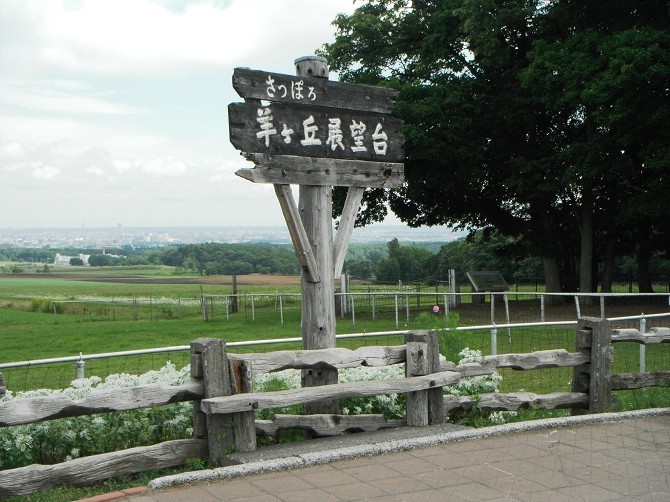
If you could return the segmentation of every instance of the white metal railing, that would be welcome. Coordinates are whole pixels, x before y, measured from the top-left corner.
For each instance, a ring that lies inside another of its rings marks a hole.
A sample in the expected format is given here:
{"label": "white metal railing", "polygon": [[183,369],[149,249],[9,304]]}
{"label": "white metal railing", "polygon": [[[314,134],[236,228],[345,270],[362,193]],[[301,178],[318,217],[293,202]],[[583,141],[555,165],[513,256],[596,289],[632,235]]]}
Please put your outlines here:
{"label": "white metal railing", "polygon": [[[129,356],[186,351],[190,350],[190,345],[180,345],[167,347],[92,354],[85,354],[81,353],[77,356],[71,356],[4,363],[0,363],[0,370],[72,362],[76,363],[77,378],[84,378],[85,361]],[[497,355],[497,341],[498,329],[505,329],[562,326],[577,326],[577,319],[567,321],[561,321],[495,324],[468,326],[462,326],[451,328],[457,331],[490,331],[491,337],[491,349],[492,355]],[[227,343],[228,348],[270,345],[289,343],[298,343],[302,341],[301,337],[240,341]],[[409,330],[384,331],[335,335],[337,340],[368,338],[384,336],[405,335]],[[638,320],[640,332],[645,333],[647,319],[654,318],[670,317],[670,312],[665,313],[628,316],[610,318],[609,321],[621,321]],[[640,371],[644,372],[646,355],[645,346],[640,345]]]}

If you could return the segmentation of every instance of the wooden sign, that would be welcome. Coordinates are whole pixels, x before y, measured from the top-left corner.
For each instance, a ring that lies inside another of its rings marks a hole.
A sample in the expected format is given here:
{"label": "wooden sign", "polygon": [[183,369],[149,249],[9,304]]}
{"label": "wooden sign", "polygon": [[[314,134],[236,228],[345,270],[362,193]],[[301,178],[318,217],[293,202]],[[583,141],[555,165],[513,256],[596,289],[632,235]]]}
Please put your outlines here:
{"label": "wooden sign", "polygon": [[233,87],[242,98],[324,107],[340,108],[385,113],[391,113],[398,90],[370,86],[329,81],[325,78],[309,77],[299,77],[255,70],[244,68],[235,68],[233,76]]}
{"label": "wooden sign", "polygon": [[389,115],[354,110],[273,103],[268,106],[262,106],[252,103],[234,103],[229,105],[230,142],[238,149],[244,152],[339,159],[360,160],[382,162],[399,162],[405,157],[402,148],[404,140],[400,132],[402,121]]}
{"label": "wooden sign", "polygon": [[236,171],[237,175],[256,183],[293,184],[315,186],[340,186],[382,188],[400,188],[404,181],[402,121],[390,115],[398,92],[392,89],[330,81],[326,78],[313,77],[300,72],[300,77],[242,68],[235,68],[233,76],[233,86],[246,103],[232,103],[228,107],[230,142],[257,166]]}
{"label": "wooden sign", "polygon": [[256,168],[238,170],[235,174],[252,182],[259,183],[302,184],[317,186],[342,186],[376,188],[402,188],[404,177],[404,165],[400,163],[390,163],[349,160],[332,160],[319,158],[292,156],[277,156],[254,153],[248,153],[245,157],[256,164]]}
{"label": "wooden sign", "polygon": [[[233,87],[246,102],[229,104],[230,141],[256,167],[238,170],[236,174],[256,183],[272,183],[302,269],[301,284],[303,293],[301,327],[304,350],[335,347],[335,325],[334,278],[341,274],[355,220],[366,187],[398,188],[404,183],[402,122],[390,115],[398,91],[388,89],[328,81],[327,61],[315,55],[296,59],[296,76],[236,68],[233,77]],[[317,371],[303,370],[301,377],[303,387],[337,383],[337,369],[321,367]],[[332,186],[349,186],[335,239],[332,231]],[[339,414],[337,401],[328,399],[306,405],[308,413]],[[292,183],[299,185],[300,205],[296,204],[291,188]]]}

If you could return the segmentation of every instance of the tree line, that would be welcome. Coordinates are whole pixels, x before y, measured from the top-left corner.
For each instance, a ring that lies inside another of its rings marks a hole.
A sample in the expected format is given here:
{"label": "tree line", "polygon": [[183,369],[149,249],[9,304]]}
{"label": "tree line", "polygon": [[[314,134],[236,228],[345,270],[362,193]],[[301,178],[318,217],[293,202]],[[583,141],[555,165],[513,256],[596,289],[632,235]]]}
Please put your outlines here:
{"label": "tree line", "polygon": [[[431,285],[446,280],[451,269],[456,270],[459,281],[465,281],[465,273],[469,271],[498,270],[509,283],[542,282],[542,260],[526,249],[522,241],[502,234],[479,231],[469,236],[446,243],[434,242],[400,242],[394,239],[386,243],[351,243],[343,270],[352,277],[382,283],[422,283]],[[63,255],[90,255],[88,262],[91,267],[162,265],[174,267],[176,274],[223,275],[265,274],[298,275],[301,271],[292,245],[205,243],[170,247],[163,250],[134,249],[131,245],[116,249],[97,250],[85,249],[59,249],[0,248],[0,261],[44,264],[46,272],[53,263],[57,252]],[[635,276],[636,266],[634,256],[618,257],[615,263],[615,274],[619,279],[628,281]],[[650,272],[658,279],[667,281],[670,276],[670,261],[657,252],[650,261]],[[17,273],[21,270],[17,264],[11,267],[1,268],[4,272]],[[72,266],[82,266],[83,262],[77,257],[76,262],[70,261]]]}

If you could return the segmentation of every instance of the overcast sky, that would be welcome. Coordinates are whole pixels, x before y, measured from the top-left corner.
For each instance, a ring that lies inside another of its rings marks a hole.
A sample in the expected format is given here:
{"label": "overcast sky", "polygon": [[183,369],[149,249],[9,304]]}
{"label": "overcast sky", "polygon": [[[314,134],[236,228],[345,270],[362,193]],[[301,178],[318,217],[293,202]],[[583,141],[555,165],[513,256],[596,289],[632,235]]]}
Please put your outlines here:
{"label": "overcast sky", "polygon": [[233,175],[238,168],[251,167],[228,142],[227,104],[241,100],[231,87],[232,69],[241,66],[293,75],[295,58],[310,54],[334,37],[333,20],[338,13],[351,13],[356,6],[349,0],[0,0],[0,228],[42,227],[185,226],[285,225],[271,185],[255,184]]}

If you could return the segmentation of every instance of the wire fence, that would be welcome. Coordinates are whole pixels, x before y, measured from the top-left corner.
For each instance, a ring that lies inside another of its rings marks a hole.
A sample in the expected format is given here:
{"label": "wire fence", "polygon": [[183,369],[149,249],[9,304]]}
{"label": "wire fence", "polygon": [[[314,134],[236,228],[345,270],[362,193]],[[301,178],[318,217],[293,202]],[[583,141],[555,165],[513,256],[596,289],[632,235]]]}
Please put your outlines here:
{"label": "wire fence", "polygon": [[[0,371],[4,374],[8,390],[17,391],[45,388],[62,388],[70,385],[72,380],[94,375],[101,378],[117,373],[139,374],[159,369],[169,362],[179,368],[189,364],[189,345],[109,353],[83,354],[76,356],[0,364]],[[567,321],[549,321],[534,323],[507,323],[457,327],[440,329],[440,338],[444,348],[456,351],[466,347],[481,351],[483,355],[506,353],[525,353],[544,350],[559,349],[574,351],[577,319]],[[570,390],[572,372],[570,368],[553,368],[526,373],[507,369],[502,371],[501,392],[525,391],[543,393]],[[635,347],[630,344],[616,344],[614,361],[616,372],[665,371],[670,367],[670,344]],[[337,346],[353,349],[363,346],[400,345],[407,330],[401,330],[337,335]],[[237,353],[301,349],[301,337],[266,340],[253,340],[228,343],[230,352]],[[613,328],[637,328],[644,333],[656,326],[667,326],[670,312],[663,313],[610,318]],[[411,329],[431,328],[435,325],[423,325]]]}
{"label": "wire fence", "polygon": [[[392,328],[397,330],[411,327],[421,313],[433,312],[436,307],[443,316],[456,315],[460,324],[475,324],[487,317],[491,323],[520,323],[573,320],[583,316],[604,318],[634,312],[656,313],[665,311],[670,304],[670,294],[603,294],[513,292],[495,293],[427,293],[406,291],[402,292],[366,292],[336,293],[334,297],[338,325],[350,332]],[[301,294],[278,293],[267,295],[209,295],[201,297],[201,308],[204,321],[229,321],[237,315],[243,315],[245,320],[281,323],[300,323]]]}
{"label": "wire fence", "polygon": [[[482,319],[498,324],[573,320],[583,316],[606,318],[630,314],[663,312],[670,304],[670,295],[663,293],[642,294],[638,293],[544,293],[540,292],[466,293],[405,291],[356,291],[348,293],[335,293],[334,298],[339,332],[364,332],[411,328],[420,314],[432,312],[436,306],[442,316],[456,316],[460,325],[479,324]],[[204,295],[192,298],[99,298],[68,300],[33,299],[29,310],[51,316],[53,324],[101,322],[188,320],[208,322],[222,322],[226,321],[264,323],[293,327],[299,330],[302,305],[301,293],[276,293],[268,294],[244,294]],[[0,320],[7,324],[20,321],[21,312],[17,309],[0,309]]]}

